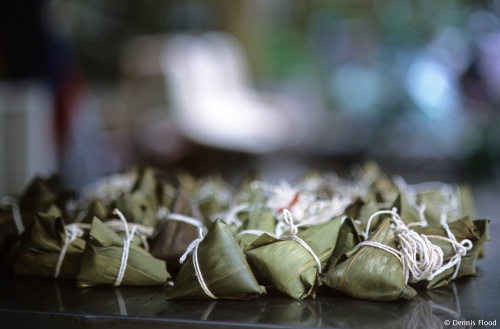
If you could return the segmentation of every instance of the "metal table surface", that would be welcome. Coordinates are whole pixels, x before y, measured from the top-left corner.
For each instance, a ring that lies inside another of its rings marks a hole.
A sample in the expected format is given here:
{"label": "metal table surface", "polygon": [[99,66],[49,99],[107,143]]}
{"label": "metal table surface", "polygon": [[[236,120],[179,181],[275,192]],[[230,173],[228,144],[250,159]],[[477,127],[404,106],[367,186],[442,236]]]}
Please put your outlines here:
{"label": "metal table surface", "polygon": [[[75,287],[72,281],[14,277],[4,274],[0,275],[0,328],[235,328],[290,328],[294,327],[367,328],[484,328],[500,326],[497,322],[500,314],[500,240],[500,220],[493,219],[490,224],[492,240],[485,244],[485,258],[477,260],[478,277],[456,280],[447,287],[428,291],[420,291],[416,298],[410,301],[384,302],[367,301],[335,295],[325,289],[320,290],[316,299],[297,301],[272,293],[249,301],[211,300],[166,300],[166,287],[101,287],[81,289]],[[489,205],[496,208],[495,195],[487,192]],[[490,210],[492,218],[498,212]]]}

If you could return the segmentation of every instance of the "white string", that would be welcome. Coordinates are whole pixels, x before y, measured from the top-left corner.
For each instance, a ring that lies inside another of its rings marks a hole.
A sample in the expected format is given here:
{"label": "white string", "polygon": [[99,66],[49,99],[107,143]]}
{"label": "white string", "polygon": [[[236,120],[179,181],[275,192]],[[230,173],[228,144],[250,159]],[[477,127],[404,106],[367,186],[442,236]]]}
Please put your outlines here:
{"label": "white string", "polygon": [[182,222],[192,225],[192,226],[204,228],[204,227],[203,223],[199,220],[193,217],[188,216],[180,214],[175,213],[171,213],[168,215],[168,219]]}
{"label": "white string", "polygon": [[395,213],[391,210],[380,210],[382,211],[378,211],[371,215],[368,220],[366,229],[363,235],[365,239],[368,239],[369,235],[369,231],[371,226],[371,222],[375,217],[380,215],[383,214],[389,214],[393,215]]}
{"label": "white string", "polygon": [[144,248],[147,251],[149,251],[149,246],[147,238],[152,236],[154,232],[154,228],[140,224],[134,223],[124,223],[120,220],[109,220],[103,223],[116,232],[125,232],[130,230],[135,227],[134,231],[140,238]]}
{"label": "white string", "polygon": [[251,182],[251,189],[260,189],[272,193],[270,194],[265,204],[277,214],[285,208],[293,210],[295,218],[300,218],[302,220],[305,207],[304,205],[308,205],[313,202],[316,198],[312,196],[311,192],[301,191],[297,188],[292,187],[287,181],[282,181],[277,185],[273,185],[265,182],[257,181]]}
{"label": "white string", "polygon": [[278,238],[279,238],[283,237],[285,233],[288,228],[286,223],[283,221],[278,221],[278,223],[276,223],[275,229],[275,233],[274,235]]}
{"label": "white string", "polygon": [[448,215],[449,213],[454,219],[458,219],[462,212],[461,207],[461,203],[459,197],[460,193],[460,189],[457,184],[444,184],[441,189],[441,193],[442,193],[445,199],[445,206],[443,207],[446,211]]}
{"label": "white string", "polygon": [[188,246],[184,254],[180,257],[179,262],[181,264],[183,264],[187,257],[197,246],[203,239],[203,231],[198,228],[198,238],[192,241]]}
{"label": "white string", "polygon": [[305,212],[304,217],[299,226],[306,226],[318,225],[326,222],[330,220],[331,218],[336,217],[344,213],[346,207],[352,203],[352,199],[350,198],[341,197],[335,194],[331,199],[327,200],[319,200],[311,202]]}
{"label": "white string", "polygon": [[[441,224],[447,233],[448,237],[420,235],[406,226],[397,212],[396,207],[391,210],[384,210],[376,212],[370,217],[366,231],[364,235],[368,237],[371,220],[381,214],[391,214],[392,227],[397,241],[399,250],[381,244],[365,241],[360,244],[369,245],[391,252],[394,256],[397,253],[403,266],[403,270],[405,278],[405,282],[415,283],[424,279],[430,281],[438,275],[448,269],[456,265],[455,273],[453,274],[452,279],[456,278],[462,258],[472,246],[472,242],[466,238],[460,243],[457,242],[455,237],[449,228],[446,221],[446,212],[442,213]],[[432,244],[427,237],[431,237],[444,240],[452,244],[456,253],[447,264],[443,266],[443,251],[439,246]]]}
{"label": "white string", "polygon": [[269,232],[261,230],[251,229],[247,229],[249,230],[244,230],[237,233],[236,236],[240,236],[246,234],[248,234],[260,236],[265,233],[275,238],[277,238],[275,235]]}
{"label": "white string", "polygon": [[[171,213],[169,209],[164,206],[160,206],[156,214],[156,218],[158,219],[162,219],[166,218],[168,220],[174,220],[186,223],[196,227],[204,227],[202,221],[195,217],[191,216],[189,216],[177,213]],[[198,215],[199,218],[201,218],[201,214],[197,211],[197,208],[191,209],[196,213],[195,216]]]}
{"label": "white string", "polygon": [[394,182],[399,189],[406,197],[409,204],[418,212],[422,227],[423,226],[427,226],[428,222],[425,216],[425,212],[426,206],[425,204],[418,204],[416,199],[417,193],[415,188],[407,184],[403,178],[399,176],[394,176],[393,179]]}
{"label": "white string", "polygon": [[180,264],[183,264],[190,252],[192,252],[192,257],[193,265],[195,272],[195,274],[202,289],[206,295],[213,299],[218,299],[209,289],[204,280],[201,271],[198,259],[198,250],[199,244],[204,240],[203,232],[202,228],[198,228],[198,238],[191,242],[186,251],[179,260]]}
{"label": "white string", "polygon": [[426,182],[409,186],[401,177],[397,176],[394,179],[395,185],[406,194],[409,199],[409,203],[416,209],[419,211],[420,219],[425,218],[424,213],[425,209],[420,209],[426,204],[418,205],[416,202],[416,198],[417,194],[427,193],[438,190],[438,192],[442,195],[444,207],[450,215],[454,218],[458,218],[462,213],[460,198],[460,187],[456,184],[448,184],[441,182]]}
{"label": "white string", "polygon": [[96,197],[102,199],[109,203],[118,198],[121,194],[131,190],[133,186],[135,180],[133,176],[125,173],[114,173],[116,174],[109,175],[99,179],[93,183],[82,188],[82,193],[86,199],[91,199],[89,198]]}
{"label": "white string", "polygon": [[154,234],[154,229],[155,228],[136,223],[132,223],[124,222],[120,219],[121,220],[109,220],[104,222],[104,226],[105,225],[111,229],[116,232],[126,232],[128,229],[129,231],[135,226],[136,228],[136,233],[150,237]]}
{"label": "white string", "polygon": [[82,226],[76,223],[72,223],[74,224],[69,224],[64,226],[65,234],[65,239],[59,255],[54,274],[54,278],[59,278],[60,270],[66,254],[68,248],[70,244],[74,242],[78,237],[82,237],[84,233],[82,227],[90,228],[90,226]]}
{"label": "white string", "polygon": [[374,241],[367,240],[359,243],[356,245],[355,250],[356,250],[364,246],[369,246],[378,248],[390,253],[396,257],[400,262],[403,266],[403,260],[401,259],[401,255],[399,251],[391,247],[378,242]]}
{"label": "white string", "polygon": [[418,233],[408,228],[401,219],[395,210],[393,209],[395,215],[393,215],[393,227],[395,235],[399,245],[399,249],[403,263],[403,269],[406,282],[414,283],[426,279],[430,281],[438,270],[442,267],[444,255],[442,249],[438,246],[431,243],[427,236]]}
{"label": "white string", "polygon": [[[274,214],[278,215],[284,208],[289,210],[298,226],[309,226],[321,224],[327,222],[333,217],[341,215],[347,206],[352,203],[353,198],[349,196],[341,196],[336,194],[331,197],[320,199],[318,195],[318,191],[313,190],[319,188],[319,183],[312,180],[310,184],[307,180],[300,184],[292,186],[285,181],[281,181],[279,185],[273,185],[259,181],[252,182],[251,189],[261,189],[271,193],[266,202],[266,206],[273,210]],[[279,236],[283,233],[283,229],[286,229],[286,225],[282,223],[278,223],[275,232]]]}
{"label": "white string", "polygon": [[294,223],[292,215],[288,209],[283,209],[283,214],[284,222],[288,225],[289,229],[291,235],[296,235],[298,232],[298,228]]}
{"label": "white string", "polygon": [[24,232],[25,228],[22,218],[17,200],[9,196],[5,196],[0,199],[0,203],[2,207],[6,206],[10,206],[12,211],[13,220],[19,235]]}
{"label": "white string", "polygon": [[469,251],[473,246],[472,242],[468,239],[464,239],[459,243],[456,238],[451,231],[448,225],[447,220],[447,212],[443,211],[441,214],[440,223],[443,228],[447,234],[448,238],[444,238],[439,236],[431,236],[434,238],[441,239],[447,241],[451,243],[455,252],[455,254],[446,265],[442,266],[439,270],[434,273],[431,279],[448,269],[456,265],[456,267],[452,276],[452,280],[456,278],[461,264],[461,258],[466,255],[467,251]]}
{"label": "white string", "polygon": [[123,279],[125,272],[128,259],[129,251],[131,242],[138,227],[137,225],[133,225],[130,229],[130,232],[127,223],[127,222],[123,214],[119,210],[115,208],[112,214],[117,214],[125,227],[128,227],[125,231],[126,236],[123,240],[123,249],[121,258],[120,265],[116,280],[113,286],[119,286]]}
{"label": "white string", "polygon": [[284,239],[287,239],[295,241],[298,243],[308,251],[316,262],[318,269],[318,273],[321,273],[322,271],[321,261],[315,253],[305,241],[295,235],[298,233],[298,229],[296,225],[294,224],[292,216],[289,210],[287,209],[283,209],[283,214],[285,222],[289,225],[290,229],[290,235],[284,237]]}
{"label": "white string", "polygon": [[209,181],[201,185],[198,189],[193,197],[193,200],[198,203],[200,203],[210,197],[214,196],[216,200],[219,204],[225,205],[229,204],[232,198],[232,189],[230,185],[222,181],[218,183],[213,182]]}
{"label": "white string", "polygon": [[[237,216],[237,214],[241,212],[241,211],[248,210],[251,204],[247,203],[243,203],[234,206],[225,214],[224,218],[224,222],[228,225],[234,225],[237,227],[235,228],[239,228],[243,225],[242,223]],[[220,217],[220,214],[219,214],[214,217]]]}

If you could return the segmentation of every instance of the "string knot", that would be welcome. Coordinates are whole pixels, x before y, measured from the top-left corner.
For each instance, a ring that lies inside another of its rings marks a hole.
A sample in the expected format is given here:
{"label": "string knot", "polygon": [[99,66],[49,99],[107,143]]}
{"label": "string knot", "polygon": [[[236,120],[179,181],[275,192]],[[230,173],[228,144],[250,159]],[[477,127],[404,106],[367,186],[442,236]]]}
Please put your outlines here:
{"label": "string knot", "polygon": [[133,229],[134,234],[138,235],[141,240],[143,246],[146,251],[149,251],[149,246],[147,238],[152,236],[154,232],[154,228],[140,224],[136,223],[128,223],[121,220],[109,220],[104,223],[107,227],[111,228],[114,232],[132,232]]}
{"label": "string knot", "polygon": [[60,270],[69,246],[78,238],[83,236],[84,232],[80,224],[76,223],[68,224],[64,226],[65,237],[64,242],[59,255],[54,274],[54,278],[59,278]]}
{"label": "string knot", "polygon": [[454,235],[451,231],[448,225],[448,214],[447,216],[448,209],[444,208],[442,211],[440,219],[440,223],[447,235],[447,238],[439,236],[431,236],[435,238],[444,240],[449,242],[453,247],[455,254],[446,265],[442,266],[437,272],[432,275],[431,279],[448,269],[456,265],[455,269],[452,275],[452,279],[454,279],[458,276],[458,272],[461,264],[461,260],[464,255],[473,247],[473,243],[468,239],[464,239],[459,243]]}
{"label": "string knot", "polygon": [[450,267],[457,265],[454,273],[452,279],[456,278],[460,264],[462,258],[472,246],[472,242],[466,239],[458,243],[449,228],[446,222],[442,217],[441,224],[447,233],[449,237],[429,236],[447,241],[454,246],[455,254],[447,264],[443,265],[444,257],[443,251],[439,246],[432,243],[426,235],[418,233],[408,227],[403,221],[397,211],[395,207],[390,210],[383,210],[376,212],[369,218],[366,230],[364,233],[365,238],[368,238],[371,221],[377,216],[383,214],[391,214],[391,224],[399,250],[375,242],[369,241],[362,242],[361,245],[370,245],[390,252],[396,256],[402,264],[405,282],[415,283],[424,279],[429,281]]}
{"label": "string knot", "polygon": [[197,229],[198,233],[198,238],[197,238],[189,244],[185,252],[181,257],[179,260],[179,264],[183,264],[189,254],[195,250],[204,238],[203,233],[203,231],[201,227],[200,227]]}
{"label": "string knot", "polygon": [[284,237],[284,239],[296,241],[298,243],[303,247],[310,253],[317,265],[318,273],[322,273],[322,267],[321,262],[319,258],[312,249],[306,242],[296,235],[298,233],[298,229],[296,225],[295,225],[291,214],[289,210],[287,209],[283,209],[284,220],[289,226],[290,235]]}
{"label": "string knot", "polygon": [[291,235],[294,236],[298,233],[298,229],[296,225],[294,223],[293,218],[290,211],[287,209],[283,209],[282,211],[284,220],[287,225],[288,225],[289,229]]}

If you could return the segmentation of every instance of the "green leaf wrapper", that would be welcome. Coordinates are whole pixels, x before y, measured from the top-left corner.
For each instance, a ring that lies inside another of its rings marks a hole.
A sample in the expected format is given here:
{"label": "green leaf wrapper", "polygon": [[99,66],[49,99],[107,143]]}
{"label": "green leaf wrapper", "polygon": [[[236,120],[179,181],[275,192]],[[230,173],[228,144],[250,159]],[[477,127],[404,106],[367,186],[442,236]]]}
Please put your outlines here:
{"label": "green leaf wrapper", "polygon": [[[405,282],[402,265],[398,258],[383,249],[371,246],[363,246],[350,251],[345,255],[346,259],[329,269],[327,273],[321,280],[324,284],[336,290],[351,296],[362,299],[385,301],[389,301],[399,299],[412,299],[417,294],[415,290],[407,285]],[[395,248],[396,244],[393,232],[390,223],[390,219],[386,219],[372,234],[369,240],[377,242]]]}
{"label": "green leaf wrapper", "polygon": [[[264,234],[256,240],[246,252],[246,254],[252,267],[268,282],[285,294],[297,300],[301,300],[309,296],[314,296],[314,288],[318,280],[319,270],[318,266],[314,258],[309,251],[296,241],[285,239],[278,239]],[[335,246],[342,221],[341,217],[337,217],[325,223],[315,226],[306,229],[297,234],[314,252],[319,259],[323,267],[325,266],[332,253]]]}
{"label": "green leaf wrapper", "polygon": [[154,227],[156,223],[156,217],[159,207],[158,194],[157,196],[158,188],[157,181],[151,168],[143,168],[137,170],[137,175],[138,177],[130,191],[122,194],[114,202],[114,207],[120,209],[129,222],[135,222],[147,226]]}
{"label": "green leaf wrapper", "polygon": [[[170,273],[175,277],[180,270],[181,266],[178,261],[189,245],[198,235],[196,226],[181,221],[165,219],[159,222],[156,229],[156,233],[153,237],[151,242],[150,253],[154,256],[159,259],[165,260]],[[184,215],[199,220],[200,224],[203,222],[198,210],[191,202],[187,194],[180,189],[172,206],[171,213]]]}
{"label": "green leaf wrapper", "polygon": [[[470,240],[473,245],[472,249],[467,251],[466,255],[462,257],[459,270],[457,274],[457,278],[467,276],[476,276],[476,262],[482,250],[484,243],[490,239],[488,220],[471,220],[468,216],[458,220],[448,223],[451,232],[459,243],[466,239]],[[430,241],[440,247],[444,251],[443,264],[445,264],[456,254],[451,243],[441,239],[433,238],[435,236],[448,237],[443,227],[435,225],[430,225],[426,227],[415,226],[414,230],[420,234],[424,234],[428,236]],[[434,278],[433,280],[419,283],[427,289],[434,289],[448,284],[451,280],[456,267],[452,267]]]}
{"label": "green leaf wrapper", "polygon": [[[54,206],[45,213],[40,213],[36,214],[34,224],[24,232],[21,237],[21,243],[17,252],[16,259],[14,266],[14,274],[22,276],[54,277],[56,268],[66,235],[64,229],[64,222],[58,209]],[[74,279],[78,273],[85,246],[85,240],[82,238],[77,238],[68,247],[60,269],[59,278]]]}
{"label": "green leaf wrapper", "polygon": [[[90,236],[87,242],[83,255],[81,267],[76,279],[78,287],[86,287],[100,285],[113,285],[116,281],[120,266],[124,243],[123,239],[116,233],[101,222],[98,218],[94,218],[90,232]],[[121,285],[141,286],[160,285],[165,283],[170,277],[164,261],[157,259],[140,247],[131,243],[126,267]]]}
{"label": "green leaf wrapper", "polygon": [[[248,264],[242,251],[238,246],[226,224],[219,219],[217,219],[210,228],[207,234],[200,243],[198,247],[198,254],[199,266],[203,279],[211,293],[218,298],[225,299],[248,299],[255,298],[260,294],[264,293],[266,289],[258,284]],[[172,290],[167,293],[167,299],[184,299],[209,298],[202,288],[193,266],[193,259],[191,256],[183,265]]]}

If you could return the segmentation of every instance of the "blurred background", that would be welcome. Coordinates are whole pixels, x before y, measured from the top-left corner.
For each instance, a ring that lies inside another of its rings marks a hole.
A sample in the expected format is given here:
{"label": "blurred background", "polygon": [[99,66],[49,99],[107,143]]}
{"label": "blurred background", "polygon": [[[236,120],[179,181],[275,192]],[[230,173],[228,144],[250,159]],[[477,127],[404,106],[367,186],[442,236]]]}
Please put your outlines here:
{"label": "blurred background", "polygon": [[220,171],[230,179],[257,168],[272,177],[294,177],[308,168],[342,170],[372,158],[388,171],[411,176],[410,180],[474,181],[498,184],[500,175],[500,1],[426,0],[352,0],[348,1],[230,0],[154,0],[65,1],[19,0],[0,3],[0,195],[18,193],[35,173],[59,172],[68,186],[79,188],[103,175],[137,164],[147,164],[164,169],[184,168],[198,176]]}

